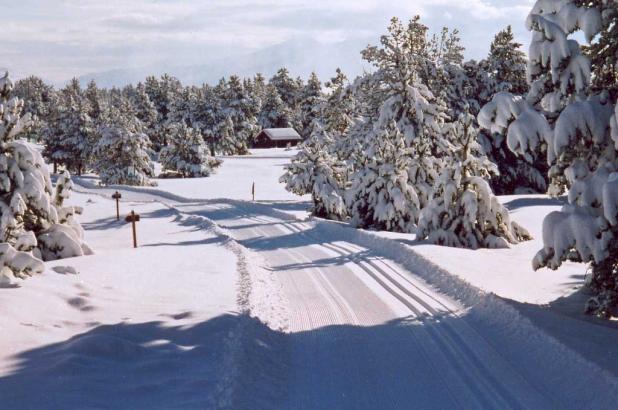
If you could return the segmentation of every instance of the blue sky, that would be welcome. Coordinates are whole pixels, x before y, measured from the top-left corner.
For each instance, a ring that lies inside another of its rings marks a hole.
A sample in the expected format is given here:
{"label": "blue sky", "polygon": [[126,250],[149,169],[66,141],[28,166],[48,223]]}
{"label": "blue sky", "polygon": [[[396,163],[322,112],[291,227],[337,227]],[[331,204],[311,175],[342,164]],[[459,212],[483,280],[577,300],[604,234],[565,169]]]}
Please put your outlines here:
{"label": "blue sky", "polygon": [[[481,58],[486,54],[493,35],[504,26],[511,24],[519,41],[527,44],[529,36],[524,27],[524,19],[532,6],[533,0],[356,0],[352,1],[322,0],[252,0],[59,0],[55,1],[41,0],[0,0],[5,12],[3,38],[0,43],[1,67],[6,67],[17,77],[34,74],[56,83],[81,74],[117,69],[153,66],[158,64],[195,65],[245,54],[298,38],[311,38],[321,43],[356,40],[377,43],[392,15],[407,18],[420,13],[423,21],[436,31],[445,25],[460,30],[468,58]],[[334,68],[340,63],[332,61]]]}

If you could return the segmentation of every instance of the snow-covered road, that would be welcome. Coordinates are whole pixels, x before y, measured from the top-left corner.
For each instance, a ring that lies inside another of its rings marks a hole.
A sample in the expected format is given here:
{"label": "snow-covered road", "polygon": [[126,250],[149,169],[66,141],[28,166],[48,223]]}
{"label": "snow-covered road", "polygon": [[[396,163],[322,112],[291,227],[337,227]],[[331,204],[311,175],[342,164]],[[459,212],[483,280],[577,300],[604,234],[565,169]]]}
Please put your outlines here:
{"label": "snow-covered road", "polygon": [[[468,309],[430,286],[414,274],[370,249],[329,235],[313,223],[279,218],[257,206],[230,201],[213,201],[207,204],[180,204],[176,207],[183,213],[201,215],[226,228],[240,244],[262,255],[279,280],[289,304],[289,328],[284,338],[287,349],[277,359],[286,361],[287,374],[279,388],[281,407],[287,408],[554,408],[574,408],[592,403],[599,407],[609,406],[616,396],[614,381],[597,374],[605,388],[582,386],[588,378],[594,378],[595,368],[588,368],[554,342],[491,296],[475,307]],[[255,374],[255,383],[260,384],[261,374]]]}

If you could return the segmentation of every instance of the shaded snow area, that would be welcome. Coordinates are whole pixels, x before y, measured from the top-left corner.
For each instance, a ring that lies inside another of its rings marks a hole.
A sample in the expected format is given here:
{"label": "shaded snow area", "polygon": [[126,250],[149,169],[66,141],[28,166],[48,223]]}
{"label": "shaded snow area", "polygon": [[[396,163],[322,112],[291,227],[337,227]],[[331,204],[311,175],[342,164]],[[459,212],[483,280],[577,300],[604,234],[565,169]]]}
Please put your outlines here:
{"label": "shaded snow area", "polygon": [[[540,247],[540,227],[543,216],[561,205],[542,196],[502,197],[514,218],[538,239],[503,250],[470,251],[416,243],[413,235],[399,235],[355,230],[344,224],[307,217],[308,199],[290,196],[277,181],[292,151],[266,150],[247,158],[229,157],[213,177],[193,180],[160,180],[157,188],[98,187],[91,178],[75,178],[74,204],[84,206],[83,223],[88,244],[96,251],[96,255],[47,263],[45,273],[22,282],[20,288],[0,289],[0,402],[2,408],[341,408],[614,408],[618,397],[618,332],[611,324],[580,315],[584,266],[572,264],[557,272],[532,272],[531,258]],[[124,215],[133,209],[142,216],[138,226],[139,249],[132,249],[130,225],[115,221],[114,204],[108,197],[117,189],[122,192],[121,208]],[[247,201],[254,180],[258,188],[258,202]]]}

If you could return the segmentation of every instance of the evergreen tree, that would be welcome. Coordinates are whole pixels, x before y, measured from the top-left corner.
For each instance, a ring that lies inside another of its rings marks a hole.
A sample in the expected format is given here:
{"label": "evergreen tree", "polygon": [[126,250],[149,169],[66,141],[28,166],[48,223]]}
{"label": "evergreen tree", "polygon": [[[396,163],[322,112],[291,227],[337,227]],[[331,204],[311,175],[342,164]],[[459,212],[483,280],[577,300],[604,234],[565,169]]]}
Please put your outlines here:
{"label": "evergreen tree", "polygon": [[143,83],[138,83],[132,98],[132,105],[137,119],[141,122],[144,132],[150,137],[156,137],[155,132],[157,124],[157,118],[158,114],[156,108],[150,99]]}
{"label": "evergreen tree", "polygon": [[18,98],[24,101],[23,114],[29,114],[31,119],[27,128],[22,134],[26,139],[39,141],[42,137],[42,132],[49,120],[56,100],[54,88],[44,83],[39,77],[32,76],[18,81],[15,84],[13,94]]}
{"label": "evergreen tree", "polygon": [[276,88],[269,84],[266,88],[265,95],[258,121],[260,127],[264,129],[273,128],[287,128],[292,126],[292,122],[291,113],[289,109],[282,100]]}
{"label": "evergreen tree", "polygon": [[[603,30],[604,22],[615,6],[602,2],[538,0],[527,19],[527,26],[534,33],[530,50],[529,79],[531,83],[526,105],[507,96],[505,104],[497,104],[496,116],[503,117],[496,121],[505,124],[504,118],[516,116],[520,124],[508,126],[508,139],[513,132],[524,148],[539,137],[547,143],[547,154],[553,186],[552,193],[558,194],[568,187],[568,203],[559,211],[550,213],[543,222],[543,249],[538,252],[533,261],[534,268],[548,267],[556,270],[564,261],[590,262],[592,271],[587,283],[596,296],[588,302],[587,311],[603,316],[612,316],[618,303],[618,249],[614,238],[618,237],[617,210],[618,166],[615,135],[616,113],[614,104],[609,99],[609,91],[589,86],[597,74],[590,71],[591,64],[571,34],[581,29],[589,42]],[[525,121],[521,121],[523,109],[528,117]],[[602,64],[595,67],[602,70]]]}
{"label": "evergreen tree", "polygon": [[0,273],[0,286],[12,286],[16,277],[23,278],[42,272],[44,267],[40,259],[49,260],[88,254],[92,251],[83,243],[81,227],[73,218],[69,221],[67,216],[75,213],[76,209],[63,206],[52,198],[52,188],[49,172],[39,152],[27,143],[16,139],[27,127],[29,115],[22,117],[23,101],[11,95],[13,85],[7,74],[0,81],[0,207],[1,211],[0,226],[0,262],[2,266]]}
{"label": "evergreen tree", "polygon": [[291,163],[285,166],[286,173],[280,178],[280,182],[285,184],[287,190],[298,195],[311,194],[313,205],[311,210],[314,215],[334,219],[342,219],[347,214],[343,195],[346,179],[346,168],[344,164],[328,152],[327,146],[332,143],[327,133],[318,124],[310,138],[303,143],[297,155],[292,159]]}
{"label": "evergreen tree", "polygon": [[101,178],[101,183],[107,185],[157,185],[148,179],[154,176],[154,165],[150,159],[151,145],[149,138],[143,131],[142,125],[136,117],[131,105],[126,99],[122,98],[119,106],[110,106],[104,116],[105,119],[99,130],[101,137],[94,149],[94,168]]}
{"label": "evergreen tree", "polygon": [[[421,83],[418,74],[418,69],[427,66],[428,49],[425,36],[427,28],[421,25],[417,17],[405,27],[395,17],[388,28],[389,33],[381,38],[382,47],[369,47],[363,51],[363,57],[369,62],[375,65],[378,71],[370,77],[370,92],[381,99],[379,112],[365,143],[364,153],[359,156],[360,164],[355,166],[358,175],[363,175],[362,167],[373,166],[383,166],[383,163],[371,163],[371,157],[376,149],[375,140],[394,135],[403,137],[408,157],[406,161],[408,179],[405,186],[414,190],[413,200],[399,224],[388,223],[387,225],[400,230],[407,230],[416,223],[420,210],[428,201],[437,173],[442,165],[445,153],[440,151],[438,142],[442,139],[442,126],[447,118],[445,105],[431,93],[428,87]],[[353,218],[367,220],[371,215],[355,215],[354,212],[364,211],[365,207],[359,206],[352,210]],[[352,185],[358,190],[363,190],[362,184],[358,180]],[[363,132],[366,128],[362,123],[357,131]],[[392,155],[386,155],[380,160],[393,159]],[[395,169],[399,169],[401,162],[396,158],[397,163]],[[397,133],[392,130],[393,126],[397,128]],[[369,113],[370,118],[376,114]]]}
{"label": "evergreen tree", "polygon": [[62,90],[59,111],[54,123],[49,125],[56,130],[50,131],[47,135],[58,140],[51,142],[48,148],[53,148],[53,152],[49,149],[46,152],[52,161],[63,165],[69,170],[80,175],[86,170],[90,163],[93,147],[97,137],[94,123],[88,113],[90,109],[87,99],[82,96],[73,85]]}
{"label": "evergreen tree", "polygon": [[528,85],[526,79],[526,57],[524,52],[520,50],[522,45],[514,41],[514,36],[510,25],[503,30],[497,33],[490,47],[490,52],[486,60],[482,61],[484,66],[489,73],[495,84],[495,92],[503,91],[507,91],[517,95],[524,95],[528,90]]}
{"label": "evergreen tree", "polygon": [[353,109],[352,94],[349,88],[348,79],[341,69],[337,68],[335,76],[330,79],[331,80],[324,85],[330,90],[322,114],[325,130],[329,133],[337,135],[343,135],[347,133],[352,124],[352,115]]}
{"label": "evergreen tree", "polygon": [[410,180],[409,175],[411,153],[410,148],[406,147],[405,138],[393,120],[388,126],[378,132],[374,137],[370,138],[371,145],[364,158],[364,166],[359,168],[351,177],[351,186],[346,192],[346,202],[351,218],[352,225],[357,227],[402,232],[414,232],[421,205],[415,188]]}
{"label": "evergreen tree", "polygon": [[167,144],[166,129],[170,115],[177,100],[181,98],[182,86],[179,80],[165,73],[159,80],[152,76],[147,78],[145,84],[145,90],[157,110],[158,116],[157,122],[155,128],[151,134],[153,149],[158,152]]}
{"label": "evergreen tree", "polygon": [[475,249],[481,247],[504,248],[523,240],[530,239],[530,235],[516,223],[511,221],[507,210],[494,195],[487,181],[496,166],[484,156],[481,147],[477,142],[477,132],[474,126],[475,118],[467,113],[462,113],[457,122],[449,125],[449,133],[443,143],[447,145],[446,149],[449,153],[448,166],[442,168],[440,176],[433,189],[432,200],[421,212],[418,225],[417,239],[427,239],[434,244]]}
{"label": "evergreen tree", "polygon": [[201,135],[193,129],[188,127],[183,123],[177,123],[170,127],[170,136],[169,144],[161,150],[160,161],[164,170],[176,171],[184,177],[205,177],[210,175],[212,171],[211,165],[214,161],[208,154],[207,148]]}
{"label": "evergreen tree", "polygon": [[[224,112],[226,116],[229,116],[234,127],[234,131],[232,135],[228,134],[225,138],[236,138],[238,141],[231,144],[229,140],[221,143],[225,146],[224,151],[230,154],[244,155],[248,153],[248,147],[252,142],[258,130],[257,120],[253,114],[255,109],[254,102],[247,93],[239,77],[235,76],[231,76],[224,91]],[[234,147],[238,150],[235,152],[230,152]]]}
{"label": "evergreen tree", "polygon": [[324,109],[325,101],[322,90],[322,85],[314,71],[312,72],[306,84],[300,92],[299,102],[301,121],[302,119],[302,128],[300,132],[304,139],[308,137],[313,133],[313,126],[317,120],[321,120],[322,110]]}
{"label": "evergreen tree", "polygon": [[218,127],[220,136],[218,143],[218,149],[216,150],[226,155],[245,155],[249,153],[245,138],[238,138],[235,133],[235,126],[231,116],[227,115],[225,118],[224,122]]}
{"label": "evergreen tree", "polygon": [[88,102],[89,109],[88,114],[94,124],[98,124],[102,114],[103,110],[103,97],[101,92],[98,88],[95,81],[91,80],[88,85],[85,91],[84,95]]}
{"label": "evergreen tree", "polygon": [[204,84],[196,102],[195,113],[195,125],[200,131],[210,151],[210,155],[214,157],[220,141],[220,130],[225,121],[225,116],[222,105],[220,92],[223,92],[217,87],[211,87]]}
{"label": "evergreen tree", "polygon": [[302,123],[299,102],[300,92],[302,88],[302,80],[291,78],[289,71],[285,68],[281,68],[270,80],[269,84],[276,88],[282,100],[291,114],[292,121],[291,122],[291,127],[297,130],[302,130]]}

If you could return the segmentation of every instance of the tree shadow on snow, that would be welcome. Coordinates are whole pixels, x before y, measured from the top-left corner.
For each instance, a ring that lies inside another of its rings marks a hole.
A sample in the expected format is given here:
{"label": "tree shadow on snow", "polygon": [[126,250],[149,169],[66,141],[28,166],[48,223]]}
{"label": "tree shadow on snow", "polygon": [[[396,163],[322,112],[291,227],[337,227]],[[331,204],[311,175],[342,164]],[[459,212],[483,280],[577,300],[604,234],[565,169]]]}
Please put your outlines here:
{"label": "tree shadow on snow", "polygon": [[563,206],[566,202],[566,197],[555,198],[547,197],[521,197],[512,200],[503,204],[510,211],[514,211],[522,208],[536,206]]}
{"label": "tree shadow on snow", "polygon": [[502,299],[515,308],[535,325],[543,330],[566,346],[577,352],[586,359],[594,363],[601,368],[612,373],[616,377],[618,377],[618,321],[612,321],[585,314],[584,307],[590,295],[583,287],[568,296],[560,298],[546,305],[522,303],[508,299]]}
{"label": "tree shadow on snow", "polygon": [[[464,316],[425,317],[396,320],[372,326],[341,325],[325,326],[309,331],[286,333],[274,331],[259,321],[244,315],[223,315],[190,327],[164,325],[160,322],[102,325],[64,341],[21,353],[17,356],[18,364],[12,373],[0,379],[1,407],[27,409],[50,408],[229,408],[250,409],[273,408],[392,408],[517,407],[526,407],[537,390],[547,393],[556,407],[578,407],[616,399],[610,390],[600,396],[595,386],[577,385],[581,381],[565,379],[562,362],[536,345],[527,345],[528,334],[513,333],[507,323],[486,325],[487,314],[473,308]],[[529,383],[523,388],[507,384],[514,379],[501,380],[502,372],[494,369],[496,353],[507,363],[507,368],[521,375],[519,382]],[[566,377],[576,378],[571,371]]]}

